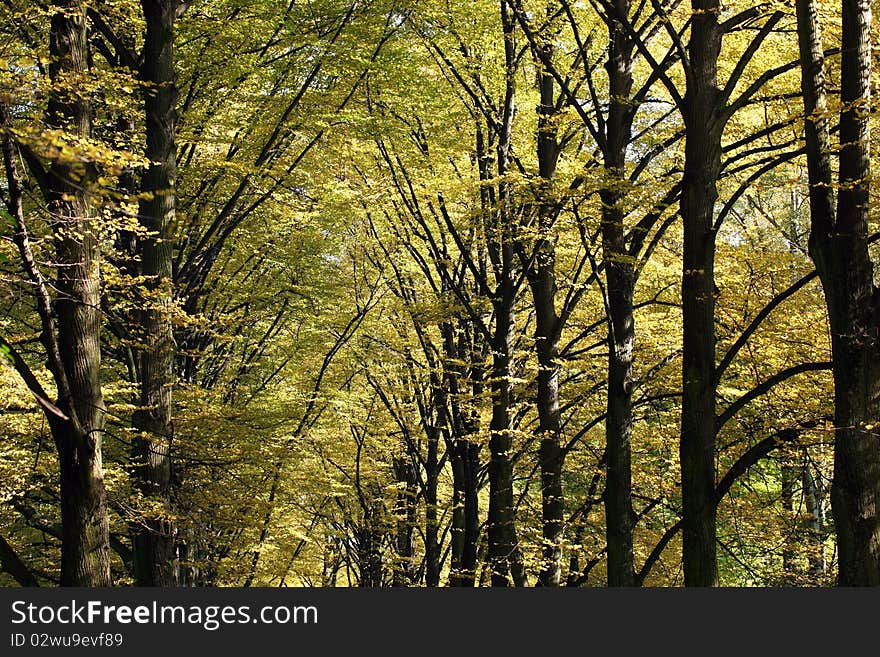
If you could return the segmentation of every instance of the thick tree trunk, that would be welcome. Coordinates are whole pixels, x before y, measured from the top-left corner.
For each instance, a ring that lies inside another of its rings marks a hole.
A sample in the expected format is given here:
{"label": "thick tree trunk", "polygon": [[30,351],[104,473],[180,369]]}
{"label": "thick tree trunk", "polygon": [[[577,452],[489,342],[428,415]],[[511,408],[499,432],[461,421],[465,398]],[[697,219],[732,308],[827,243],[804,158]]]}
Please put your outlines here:
{"label": "thick tree trunk", "polygon": [[[57,344],[61,371],[53,371],[59,390],[59,406],[69,417],[69,421],[52,421],[52,430],[60,460],[62,537],[61,584],[67,586],[111,586],[106,494],[103,481],[101,444],[105,415],[100,379],[100,249],[91,219],[87,188],[93,173],[88,163],[85,168],[59,159],[52,163],[48,177],[48,206],[56,239],[56,253],[58,298],[54,306],[57,323]],[[55,90],[49,100],[47,116],[49,124],[74,136],[87,137],[91,134],[90,107],[86,100],[69,97],[63,88],[88,72],[88,53],[85,10],[80,0],[54,0],[50,35],[50,74]]]}
{"label": "thick tree trunk", "polygon": [[831,190],[830,141],[825,115],[825,88],[821,33],[816,4],[810,0],[800,0],[797,4],[803,94],[806,114],[805,129],[810,187],[811,219],[810,251],[823,285],[830,322],[835,396],[835,459],[831,498],[839,555],[839,585],[880,585],[880,446],[874,428],[880,418],[880,293],[873,283],[873,268],[868,249],[869,181],[869,114],[871,59],[871,8],[869,0],[843,0],[839,188],[835,218]]}
{"label": "thick tree trunk", "polygon": [[104,487],[100,444],[88,436],[60,429],[60,439],[67,447],[59,451],[61,470],[61,515],[62,533],[61,586],[112,587],[109,564],[110,551],[106,492]]}
{"label": "thick tree trunk", "polygon": [[146,126],[146,157],[151,161],[142,178],[141,192],[147,194],[140,203],[139,222],[148,233],[139,241],[142,276],[146,277],[144,306],[140,314],[139,340],[140,406],[133,416],[133,426],[140,433],[133,446],[134,474],[144,495],[164,507],[165,512],[138,519],[133,528],[134,568],[136,583],[142,586],[171,586],[178,582],[174,560],[175,532],[171,512],[171,486],[172,388],[174,380],[174,344],[170,313],[172,301],[172,227],[175,215],[176,153],[175,137],[177,92],[174,67],[174,22],[179,0],[142,0],[146,31],[141,78],[150,85],[145,94]]}
{"label": "thick tree trunk", "polygon": [[875,428],[880,418],[880,293],[873,283],[873,266],[868,251],[870,150],[869,129],[871,61],[871,5],[869,0],[844,0],[842,42],[839,188],[836,224],[828,245],[830,269],[822,277],[829,308],[835,387],[835,459],[831,498],[839,552],[839,584],[847,586],[862,585],[880,586],[880,445]]}
{"label": "thick tree trunk", "polygon": [[[631,442],[633,421],[632,400],[632,375],[635,335],[633,303],[635,280],[634,267],[626,247],[623,205],[627,146],[630,140],[634,109],[628,101],[632,85],[632,46],[622,26],[612,21],[609,25],[609,55],[606,67],[609,77],[611,99],[608,113],[604,164],[611,186],[602,191],[602,239],[606,278],[609,319],[609,345],[606,435],[606,485],[604,497],[607,544],[607,586],[634,586]],[[620,16],[629,17],[629,0],[616,0],[616,11]]]}
{"label": "thick tree trunk", "polygon": [[714,206],[717,196],[717,182],[721,167],[721,140],[723,128],[718,99],[717,67],[722,37],[718,21],[719,4],[716,0],[694,0],[691,36],[688,47],[691,73],[683,109],[686,131],[685,161],[682,188],[681,213],[684,231],[682,294],[683,331],[683,391],[680,454],[682,478],[683,518],[683,559],[685,586],[715,586],[718,582],[716,551],[716,514],[713,500],[715,484],[715,404],[714,259],[715,251]]}

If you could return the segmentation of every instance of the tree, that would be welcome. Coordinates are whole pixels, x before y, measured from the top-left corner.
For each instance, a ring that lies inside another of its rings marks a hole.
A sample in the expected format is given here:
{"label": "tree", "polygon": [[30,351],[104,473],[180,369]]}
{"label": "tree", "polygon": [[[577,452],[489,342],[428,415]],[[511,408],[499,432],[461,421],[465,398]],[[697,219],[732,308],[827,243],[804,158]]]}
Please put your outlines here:
{"label": "tree", "polygon": [[798,32],[804,106],[811,223],[809,251],[823,285],[830,324],[834,381],[834,476],[831,498],[840,555],[838,583],[848,585],[880,585],[880,452],[874,431],[880,411],[880,361],[878,357],[880,326],[880,293],[874,283],[874,265],[869,253],[870,163],[869,121],[871,58],[871,3],[844,1],[843,6],[840,96],[840,140],[836,208],[832,180],[832,159],[824,53],[818,4],[807,0],[797,2]]}
{"label": "tree", "polygon": [[79,149],[91,136],[91,108],[88,99],[75,91],[76,85],[87,81],[89,70],[85,9],[79,0],[57,0],[52,3],[48,74],[52,85],[46,112],[47,129],[54,132],[59,143],[53,153],[47,170],[33,151],[23,152],[45,200],[55,238],[56,298],[50,297],[49,286],[34,260],[24,219],[21,185],[16,167],[16,154],[4,108],[4,162],[9,193],[9,208],[15,227],[15,240],[23,266],[34,288],[41,325],[40,337],[57,390],[57,401],[53,404],[24,361],[7,341],[3,343],[4,352],[40,402],[52,431],[58,455],[60,471],[61,542],[61,584],[69,586],[110,586],[108,511],[102,466],[102,439],[106,412],[101,387],[100,246],[89,196],[97,172],[88,155],[82,158]]}
{"label": "tree", "polygon": [[145,277],[144,306],[139,319],[139,338],[143,345],[139,350],[140,406],[132,417],[133,428],[142,433],[136,438],[133,454],[134,472],[147,499],[155,499],[161,506],[158,514],[138,520],[134,526],[133,544],[135,578],[141,586],[172,586],[177,580],[174,564],[175,532],[170,510],[171,484],[172,398],[175,352],[170,312],[173,301],[172,276],[173,234],[176,200],[176,105],[178,94],[175,79],[174,42],[174,23],[185,4],[178,0],[143,0],[142,5],[146,26],[140,78],[146,85],[145,100],[146,156],[150,163],[142,175],[138,219],[146,234],[138,243],[140,275]]}

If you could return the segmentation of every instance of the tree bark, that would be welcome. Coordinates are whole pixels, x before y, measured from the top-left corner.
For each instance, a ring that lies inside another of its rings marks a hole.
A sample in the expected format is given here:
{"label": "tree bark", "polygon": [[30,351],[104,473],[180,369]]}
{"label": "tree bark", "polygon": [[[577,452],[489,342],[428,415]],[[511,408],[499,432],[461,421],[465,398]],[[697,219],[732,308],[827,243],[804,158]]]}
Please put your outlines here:
{"label": "tree bark", "polygon": [[[626,194],[622,187],[625,183],[626,153],[636,108],[629,102],[632,84],[632,45],[622,25],[613,20],[609,25],[609,53],[606,67],[609,77],[610,97],[604,154],[604,166],[611,185],[601,192],[602,208],[602,242],[606,276],[609,330],[608,384],[606,427],[606,484],[604,498],[607,544],[607,586],[634,586],[631,442],[633,421],[632,398],[632,377],[635,336],[633,301],[636,276],[633,261],[626,247],[623,204]],[[630,10],[629,0],[615,0],[617,15],[627,18]]]}
{"label": "tree bark", "polygon": [[142,176],[141,190],[145,195],[139,204],[139,222],[148,233],[138,242],[142,274],[145,278],[144,301],[139,320],[140,404],[133,416],[133,427],[140,432],[133,445],[134,474],[143,494],[163,509],[138,519],[133,528],[134,568],[136,583],[141,586],[174,586],[177,582],[174,554],[175,532],[171,508],[172,387],[174,382],[174,343],[170,312],[173,301],[172,280],[172,228],[175,216],[176,154],[175,136],[177,92],[174,65],[174,23],[179,0],[142,0],[146,31],[141,79],[149,85],[145,93],[146,137],[146,156],[151,162]]}
{"label": "tree bark", "polygon": [[[394,458],[393,467],[399,488],[394,511],[396,518],[396,529],[395,544],[397,560],[395,564],[392,576],[392,586],[397,587],[406,587],[413,584],[413,564],[414,550],[413,535],[416,523],[416,479],[411,462],[407,456]],[[429,540],[426,534],[426,554]]]}
{"label": "tree bark", "polygon": [[[539,421],[537,430],[542,500],[542,513],[543,561],[539,575],[539,583],[543,586],[559,586],[561,582],[562,541],[564,532],[564,500],[562,480],[564,453],[561,447],[561,424],[559,394],[559,318],[556,307],[557,290],[555,264],[556,260],[555,241],[551,234],[555,215],[552,186],[560,150],[557,140],[554,79],[550,70],[542,66],[539,80],[540,100],[537,134],[537,152],[541,182],[538,201],[538,231],[527,276],[532,295],[536,321],[535,342],[538,365],[536,403]],[[548,41],[541,45],[543,52],[538,64],[542,60],[551,61],[553,54],[553,45]]]}
{"label": "tree bark", "polygon": [[440,427],[428,427],[427,446],[427,452],[425,462],[425,559],[426,566],[425,575],[425,582],[428,587],[439,587],[440,579],[441,549],[439,537],[438,500],[438,488],[440,471],[438,450]]}
{"label": "tree bark", "polygon": [[489,465],[488,553],[492,586],[523,585],[525,581],[521,554],[516,533],[512,454],[513,444],[513,388],[512,355],[515,327],[515,306],[518,288],[518,269],[515,253],[515,232],[510,182],[503,180],[509,169],[512,126],[515,109],[514,105],[516,64],[515,27],[507,0],[501,0],[500,7],[504,39],[505,67],[505,87],[502,118],[498,129],[496,148],[498,183],[498,207],[495,216],[497,223],[492,227],[494,244],[497,287],[493,301],[495,315],[492,339],[492,416],[490,424],[490,461]]}
{"label": "tree bark", "polygon": [[513,255],[511,245],[503,245],[506,275],[501,284],[500,299],[495,303],[496,323],[493,348],[492,385],[493,405],[490,426],[490,461],[488,470],[489,488],[488,531],[488,557],[490,562],[492,586],[508,586],[522,581],[522,567],[516,535],[512,456],[513,440],[512,406],[513,400],[511,358],[514,327],[514,302]]}
{"label": "tree bark", "polygon": [[[53,308],[57,324],[57,346],[61,366],[54,373],[59,392],[58,405],[69,418],[65,421],[52,421],[52,430],[60,460],[62,537],[61,582],[62,586],[110,586],[109,539],[106,496],[102,467],[102,440],[105,412],[100,380],[100,248],[91,217],[87,190],[94,173],[92,164],[80,165],[58,158],[51,165],[47,178],[47,202],[56,239],[57,288],[58,296]],[[88,138],[91,133],[91,109],[87,100],[70,96],[64,88],[89,70],[85,9],[80,0],[54,0],[50,31],[50,76],[53,86],[47,109],[48,122],[51,127],[64,130],[72,136]]]}
{"label": "tree bark", "polygon": [[825,86],[821,31],[816,4],[811,0],[799,0],[797,5],[808,167],[810,186],[811,228],[809,249],[823,285],[830,322],[835,396],[835,456],[831,498],[839,556],[838,583],[843,586],[880,585],[880,444],[874,429],[880,415],[880,294],[873,281],[873,266],[868,249],[869,186],[869,115],[871,59],[871,8],[869,0],[843,0],[840,137],[837,207],[835,216],[831,191],[830,140],[825,116]]}
{"label": "tree bark", "polygon": [[792,453],[785,453],[780,458],[781,504],[785,519],[784,530],[786,534],[782,549],[782,580],[784,585],[791,585],[795,579],[796,571],[795,550],[798,534],[795,527],[789,525],[796,510],[794,498],[796,474]]}
{"label": "tree bark", "polygon": [[817,484],[809,458],[805,458],[802,476],[805,515],[804,524],[809,552],[808,557],[809,573],[813,578],[813,582],[818,585],[825,568],[825,561],[823,527],[822,496],[820,488]]}
{"label": "tree bark", "polygon": [[[480,523],[479,512],[479,474],[481,445],[473,439],[478,431],[478,415],[472,401],[480,398],[483,389],[482,368],[475,362],[481,357],[472,341],[473,336],[467,321],[459,321],[458,340],[451,322],[441,325],[445,357],[444,371],[451,411],[450,429],[453,437],[450,454],[453,477],[453,500],[451,542],[451,566],[449,576],[449,586],[474,587],[476,575]],[[466,378],[463,362],[469,363],[470,388],[467,402],[463,398],[462,381]]]}
{"label": "tree bark", "polygon": [[685,586],[715,586],[718,582],[716,551],[716,513],[712,500],[715,484],[715,403],[714,260],[715,250],[714,205],[717,198],[717,182],[721,168],[721,141],[724,125],[719,107],[718,62],[722,36],[718,20],[720,6],[717,0],[693,0],[692,7],[694,12],[688,49],[690,72],[683,110],[686,133],[685,160],[680,207],[684,233],[682,293],[683,335],[683,393],[680,450],[683,508],[683,559]]}

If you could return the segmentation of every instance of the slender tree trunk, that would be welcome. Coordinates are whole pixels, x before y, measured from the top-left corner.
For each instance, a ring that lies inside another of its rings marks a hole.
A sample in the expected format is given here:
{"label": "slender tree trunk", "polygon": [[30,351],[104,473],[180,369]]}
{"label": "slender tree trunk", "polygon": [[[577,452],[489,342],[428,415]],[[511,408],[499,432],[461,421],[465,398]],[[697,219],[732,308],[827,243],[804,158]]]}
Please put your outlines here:
{"label": "slender tree trunk", "polygon": [[[446,361],[444,365],[446,385],[449,391],[448,399],[451,409],[450,428],[453,438],[449,451],[453,475],[453,508],[451,545],[451,566],[449,576],[449,586],[473,587],[475,583],[480,522],[478,493],[481,444],[472,440],[478,430],[478,415],[472,404],[482,395],[482,369],[475,362],[480,355],[475,349],[467,321],[459,321],[458,339],[452,323],[444,323],[441,327]],[[465,378],[464,362],[469,363],[470,388],[467,401],[463,398],[462,382]]]}
{"label": "slender tree trunk", "polygon": [[[632,85],[632,46],[622,25],[612,21],[609,25],[609,55],[607,65],[610,87],[610,103],[607,122],[604,164],[611,186],[602,191],[602,239],[606,278],[609,321],[608,389],[606,427],[606,485],[604,497],[607,541],[607,586],[634,586],[631,442],[633,421],[632,398],[632,376],[635,335],[633,303],[635,280],[634,266],[626,248],[624,218],[626,150],[630,140],[634,109],[628,101]],[[616,0],[616,10],[620,16],[629,17],[629,0]]]}
{"label": "slender tree trunk", "polygon": [[821,494],[809,460],[805,459],[802,476],[805,515],[804,524],[809,552],[808,554],[809,572],[816,584],[824,571],[825,564],[822,525],[821,500]]}
{"label": "slender tree trunk", "polygon": [[450,570],[448,582],[448,586],[459,586],[462,573],[462,562],[464,547],[465,517],[464,512],[464,479],[463,460],[458,452],[456,443],[450,451],[450,461],[453,479],[452,508],[450,530]]}
{"label": "slender tree trunk", "polygon": [[383,567],[381,547],[383,533],[378,526],[381,515],[381,509],[372,506],[364,510],[363,523],[356,533],[357,543],[357,557],[360,577],[358,587],[376,588],[381,587],[383,583]]}
{"label": "slender tree trunk", "polygon": [[465,438],[454,441],[452,457],[454,490],[452,563],[449,578],[449,586],[474,587],[478,560],[478,549],[480,534],[479,501],[479,478],[481,445]]}
{"label": "slender tree trunk", "polygon": [[174,22],[179,0],[142,0],[146,31],[141,79],[150,85],[145,92],[146,128],[146,157],[151,161],[142,178],[141,190],[145,195],[139,206],[139,222],[148,233],[139,241],[142,276],[146,277],[144,306],[140,314],[139,339],[140,406],[133,416],[133,427],[141,433],[135,440],[133,451],[134,470],[139,486],[146,497],[159,503],[165,511],[139,519],[133,529],[134,569],[137,584],[143,586],[171,586],[178,582],[174,560],[175,533],[171,507],[172,388],[174,380],[174,342],[170,313],[172,301],[172,232],[175,213],[176,157],[175,133],[177,92],[174,65]]}
{"label": "slender tree trunk", "polygon": [[799,534],[791,523],[795,509],[794,497],[796,476],[791,454],[785,453],[780,460],[781,496],[781,504],[785,519],[784,530],[786,534],[782,552],[782,575],[783,583],[787,585],[791,584],[796,573],[795,554],[794,548]]}
{"label": "slender tree trunk", "polygon": [[[502,179],[498,184],[497,225],[493,226],[495,244],[497,289],[493,301],[495,316],[492,340],[492,416],[490,424],[489,502],[488,519],[488,554],[492,586],[521,586],[525,583],[522,560],[516,532],[512,453],[513,445],[513,414],[512,355],[515,325],[515,307],[518,285],[518,269],[515,254],[515,232],[510,183]],[[497,136],[496,151],[498,176],[503,178],[509,171],[512,127],[514,112],[516,61],[515,26],[507,0],[501,0],[500,7],[504,37],[505,69],[505,88],[500,132]]]}
{"label": "slender tree trunk", "polygon": [[440,471],[438,449],[440,427],[430,427],[428,435],[425,474],[425,561],[426,565],[425,582],[427,587],[438,587],[440,582],[440,564],[441,560],[439,535],[438,504],[438,487]]}
{"label": "slender tree trunk", "polygon": [[11,576],[19,586],[26,587],[39,587],[39,582],[28,566],[24,563],[15,550],[6,540],[3,536],[0,536],[0,569]]}
{"label": "slender tree trunk", "polygon": [[[536,320],[535,338],[538,366],[536,402],[539,420],[537,431],[541,477],[542,509],[543,561],[538,582],[543,586],[559,586],[561,579],[562,542],[564,530],[564,502],[562,480],[564,453],[561,448],[561,425],[559,395],[559,319],[556,308],[555,242],[551,234],[555,212],[552,186],[560,149],[557,142],[554,79],[549,70],[543,67],[540,76],[540,97],[537,148],[541,185],[538,202],[538,235],[533,248],[532,264],[527,273],[532,294]],[[548,42],[542,45],[544,59],[549,61],[553,55],[553,46]]]}
{"label": "slender tree trunk", "polygon": [[[105,415],[100,379],[100,248],[91,216],[87,190],[93,175],[91,165],[85,165],[85,171],[77,170],[77,165],[59,159],[52,163],[48,177],[48,207],[56,237],[57,289],[58,295],[54,308],[57,325],[57,344],[61,370],[53,372],[59,385],[59,406],[71,418],[64,422],[53,422],[52,430],[60,460],[62,537],[61,584],[65,586],[110,586],[109,539],[106,496],[102,468],[102,438]],[[54,0],[50,34],[50,75],[54,90],[48,104],[48,123],[74,136],[89,138],[91,132],[91,109],[87,100],[69,97],[63,88],[87,73],[89,67],[85,10],[80,0]]]}
{"label": "slender tree trunk", "polygon": [[480,445],[466,440],[462,447],[464,466],[464,535],[461,566],[460,586],[472,587],[475,582],[478,560],[478,552],[480,537],[479,494]]}
{"label": "slender tree trunk", "polygon": [[[394,469],[398,484],[402,488],[398,491],[394,513],[396,517],[396,531],[395,544],[397,555],[397,562],[394,567],[392,585],[396,587],[403,587],[410,586],[413,582],[413,561],[414,553],[413,534],[416,524],[416,480],[410,460],[406,456],[401,458],[394,458]],[[426,554],[429,540],[426,534]]]}
{"label": "slender tree trunk", "polygon": [[514,303],[513,254],[509,245],[503,245],[502,250],[507,264],[505,268],[509,275],[502,281],[500,298],[496,303],[496,324],[493,349],[492,393],[493,397],[492,419],[490,425],[490,460],[488,472],[489,486],[488,533],[488,557],[490,562],[492,586],[507,586],[521,582],[522,575],[515,523],[515,504],[513,488],[513,465],[511,460],[513,445],[512,405],[513,401],[511,359],[514,325]]}
{"label": "slender tree trunk", "polygon": [[722,37],[718,21],[720,7],[717,0],[692,0],[694,13],[688,49],[691,73],[683,108],[686,132],[685,162],[682,186],[681,214],[684,228],[684,244],[682,290],[683,336],[683,393],[680,449],[683,507],[683,559],[685,586],[715,586],[718,582],[716,551],[716,514],[713,500],[715,483],[715,402],[714,259],[715,251],[714,206],[717,196],[717,182],[721,167],[721,141],[723,126],[718,99],[717,67]]}
{"label": "slender tree trunk", "polygon": [[455,440],[451,457],[453,473],[453,503],[451,565],[449,576],[449,586],[464,587],[473,587],[475,583],[479,534],[478,480],[480,446],[468,440]]}
{"label": "slender tree trunk", "polygon": [[880,446],[874,428],[880,416],[880,293],[873,283],[873,268],[868,249],[869,183],[869,113],[871,61],[871,8],[869,0],[843,0],[839,188],[835,218],[831,188],[830,137],[824,111],[826,106],[823,52],[817,5],[811,0],[799,0],[797,5],[809,181],[811,216],[810,252],[823,285],[830,322],[835,396],[835,459],[831,498],[839,555],[838,583],[843,586],[880,585]]}

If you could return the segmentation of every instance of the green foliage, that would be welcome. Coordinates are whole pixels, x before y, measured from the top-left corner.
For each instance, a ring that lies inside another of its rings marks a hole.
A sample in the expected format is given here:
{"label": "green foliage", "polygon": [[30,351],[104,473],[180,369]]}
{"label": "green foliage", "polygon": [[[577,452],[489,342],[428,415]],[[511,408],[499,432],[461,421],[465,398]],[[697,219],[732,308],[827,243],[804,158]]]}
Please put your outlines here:
{"label": "green foliage", "polygon": [[[437,518],[445,584],[452,538],[454,407],[461,404],[476,428],[465,440],[482,447],[478,506],[486,518],[492,346],[477,336],[493,322],[493,247],[513,239],[527,255],[540,238],[553,241],[559,300],[583,293],[561,332],[560,400],[566,446],[564,576],[587,586],[604,584],[605,521],[603,508],[608,321],[600,239],[603,189],[621,190],[628,231],[657,206],[679,180],[683,158],[682,123],[656,78],[636,116],[626,180],[611,181],[600,166],[595,140],[570,102],[552,118],[562,146],[556,177],[549,185],[538,176],[537,140],[540,68],[521,29],[515,32],[518,69],[507,72],[497,2],[209,1],[195,3],[178,23],[178,174],[174,236],[174,304],[169,313],[176,339],[172,505],[155,510],[132,483],[130,451],[138,372],[134,354],[143,340],[132,319],[151,299],[125,241],[145,237],[135,218],[143,159],[141,98],[150,92],[94,25],[93,64],[87,78],[59,82],[70,101],[88,97],[95,108],[93,136],[84,139],[45,125],[48,12],[19,0],[0,8],[0,102],[13,116],[3,131],[41,160],[96,168],[90,193],[103,248],[103,384],[108,413],[104,461],[114,536],[116,582],[130,583],[128,527],[147,513],[175,518],[181,567],[193,583],[209,585],[357,585],[379,564],[378,583],[388,584],[403,571],[413,586],[424,582],[429,506],[426,497],[431,441],[437,439]],[[796,440],[746,470],[719,505],[719,550],[723,585],[828,584],[835,546],[825,508],[832,464],[827,425],[833,397],[830,373],[817,370],[787,379],[743,407],[719,432],[718,480],[753,446],[775,433],[798,429]],[[751,180],[763,159],[802,145],[797,69],[773,79],[731,122],[718,210],[746,184],[720,230],[717,257],[717,354],[720,359],[767,304],[813,268],[806,254],[806,180],[800,157]],[[636,569],[681,517],[679,455],[682,236],[671,204],[645,237],[652,244],[636,285],[633,460]],[[45,423],[20,380],[4,367],[0,382],[0,530],[43,581],[58,578],[58,488]],[[830,346],[821,289],[814,281],[767,315],[718,383],[719,412],[786,367],[829,360]],[[540,572],[542,553],[534,310],[526,285],[515,300],[513,461],[519,540],[529,582]],[[543,26],[590,117],[607,108],[605,24],[585,3],[573,3],[589,61],[583,62],[561,12]],[[51,391],[40,348],[35,301],[7,227],[0,248],[0,327]],[[89,4],[131,53],[140,49],[143,29],[138,2],[101,0]],[[497,122],[509,72],[517,85],[509,172],[481,174],[481,157],[496,165]],[[28,193],[25,213],[36,258],[51,280],[52,231],[44,208]],[[780,29],[755,55],[736,88],[741,91],[794,46],[794,35]],[[647,576],[645,585],[680,585],[680,537],[673,537]],[[729,75],[753,34],[745,29],[725,38],[722,75]],[[549,196],[562,208],[551,227],[529,219]],[[493,193],[509,188],[516,226],[498,225],[505,208]],[[650,65],[640,56],[633,67],[637,87],[650,79]],[[487,582],[482,531],[478,582]],[[651,47],[661,55],[670,44],[663,31]],[[446,347],[450,335],[465,348],[453,358]],[[680,27],[689,16],[682,4],[670,19]],[[656,150],[637,178],[637,160]],[[594,74],[595,90],[583,78],[584,64]],[[459,391],[448,388],[450,372],[458,375]],[[400,555],[408,536],[413,553]],[[764,139],[745,142],[770,126]],[[808,494],[818,507],[804,511]]]}

